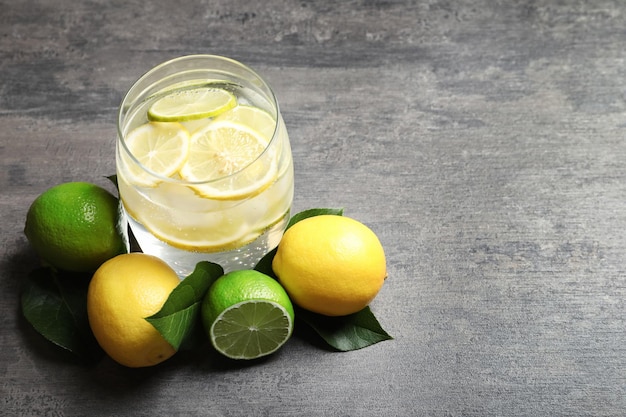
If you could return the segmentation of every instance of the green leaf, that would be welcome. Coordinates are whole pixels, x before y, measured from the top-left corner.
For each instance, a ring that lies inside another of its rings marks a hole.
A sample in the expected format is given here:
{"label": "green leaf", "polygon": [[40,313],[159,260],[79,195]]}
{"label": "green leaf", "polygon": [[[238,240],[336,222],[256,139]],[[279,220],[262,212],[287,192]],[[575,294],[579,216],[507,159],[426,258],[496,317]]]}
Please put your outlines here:
{"label": "green leaf", "polygon": [[277,248],[275,248],[266,254],[256,265],[254,269],[271,277],[277,280],[277,278],[272,268],[272,262],[277,251]]}
{"label": "green leaf", "polygon": [[309,209],[298,213],[293,216],[290,220],[287,226],[287,230],[289,228],[298,222],[304,219],[320,215],[336,215],[343,216],[343,209],[323,208],[312,208],[314,209]]}
{"label": "green leaf", "polygon": [[339,351],[348,351],[360,349],[377,343],[383,341],[393,339],[382,327],[368,306],[358,312],[345,316],[333,317],[325,316],[301,309],[297,309],[296,318],[301,320],[314,330],[327,344]]}
{"label": "green leaf", "polygon": [[117,175],[113,175],[105,177],[112,182],[116,188],[117,189],[119,189],[118,184]]}
{"label": "green leaf", "polygon": [[203,336],[201,326],[200,313],[202,300],[212,283],[224,273],[223,268],[219,265],[205,261],[197,264],[193,273],[184,279],[172,292],[158,313],[146,318],[177,351],[182,348],[189,349],[200,343]]}
{"label": "green leaf", "polygon": [[38,333],[51,342],[84,360],[91,361],[98,359],[103,353],[97,343],[89,326],[87,314],[87,292],[90,275],[59,271],[46,267],[36,269],[30,272],[25,281],[21,297],[21,306],[23,315]]}

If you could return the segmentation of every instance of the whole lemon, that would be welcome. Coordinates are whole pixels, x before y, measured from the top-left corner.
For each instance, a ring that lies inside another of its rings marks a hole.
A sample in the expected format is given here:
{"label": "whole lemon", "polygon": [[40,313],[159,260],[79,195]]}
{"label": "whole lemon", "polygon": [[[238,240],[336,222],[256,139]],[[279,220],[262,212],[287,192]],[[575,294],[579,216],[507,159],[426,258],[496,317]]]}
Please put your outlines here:
{"label": "whole lemon", "polygon": [[105,352],[115,361],[127,367],[145,367],[155,365],[164,361],[174,355],[175,350],[145,318],[157,313],[161,308],[171,292],[180,282],[176,273],[163,261],[153,256],[141,253],[129,253],[112,258],[99,267],[89,284],[87,299],[87,308],[89,324],[96,339]]}
{"label": "whole lemon", "polygon": [[117,228],[118,199],[106,190],[94,184],[83,182],[69,182],[52,187],[35,199],[28,211],[24,231],[30,243],[43,261],[60,269],[79,272],[94,271],[105,261],[126,251],[125,243]]}
{"label": "whole lemon", "polygon": [[294,303],[307,310],[330,316],[340,316],[355,313],[369,304],[379,292],[387,275],[384,250],[378,238],[371,229],[356,220],[347,217],[332,215],[320,215],[301,220],[288,229],[280,242],[272,264],[272,268]]}

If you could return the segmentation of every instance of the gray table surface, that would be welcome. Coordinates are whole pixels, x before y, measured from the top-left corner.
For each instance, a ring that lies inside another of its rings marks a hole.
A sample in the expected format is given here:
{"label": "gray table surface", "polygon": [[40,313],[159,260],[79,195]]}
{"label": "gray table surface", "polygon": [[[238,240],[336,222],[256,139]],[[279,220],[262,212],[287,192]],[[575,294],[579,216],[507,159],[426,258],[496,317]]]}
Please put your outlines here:
{"label": "gray table surface", "polygon": [[[626,3],[619,1],[487,1],[311,1],[265,0],[96,1],[30,0],[2,2],[0,16],[0,288],[0,414],[14,416],[204,415],[209,416],[412,416],[622,416],[626,414],[626,55]],[[297,336],[272,358],[252,365],[230,365],[205,352],[182,354],[156,368],[128,370],[106,358],[93,366],[74,365],[38,337],[19,313],[20,283],[37,262],[22,232],[27,208],[39,193],[60,182],[86,180],[106,186],[105,176],[114,173],[115,112],[123,94],[140,74],[168,58],[194,53],[222,54],[239,60],[263,74],[276,92],[292,143],[296,174],[294,212],[313,207],[344,207],[347,214],[367,224],[380,236],[388,257],[389,278],[371,308],[394,340],[349,353],[331,352]]]}

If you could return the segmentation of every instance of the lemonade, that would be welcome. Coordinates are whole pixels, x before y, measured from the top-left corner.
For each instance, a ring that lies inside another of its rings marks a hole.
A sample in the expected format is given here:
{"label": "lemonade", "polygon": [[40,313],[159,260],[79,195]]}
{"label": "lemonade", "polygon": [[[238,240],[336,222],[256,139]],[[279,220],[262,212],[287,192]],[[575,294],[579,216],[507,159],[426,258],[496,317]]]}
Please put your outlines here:
{"label": "lemonade", "polygon": [[163,259],[182,277],[192,272],[197,262],[206,260],[218,263],[227,271],[253,267],[261,257],[277,245],[286,226],[293,197],[293,167],[288,135],[272,90],[252,70],[232,60],[213,56],[188,56],[164,63],[145,75],[131,89],[121,105],[117,149],[117,173],[123,218],[127,221],[142,250]]}

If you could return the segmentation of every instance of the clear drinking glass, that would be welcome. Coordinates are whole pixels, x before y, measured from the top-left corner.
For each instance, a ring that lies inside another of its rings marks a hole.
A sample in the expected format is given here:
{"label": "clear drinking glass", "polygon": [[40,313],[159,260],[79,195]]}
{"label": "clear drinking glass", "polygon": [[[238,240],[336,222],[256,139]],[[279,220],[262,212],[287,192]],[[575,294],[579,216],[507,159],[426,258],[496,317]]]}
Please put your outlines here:
{"label": "clear drinking glass", "polygon": [[[277,246],[288,221],[293,197],[293,165],[288,135],[274,94],[266,82],[250,68],[232,59],[210,55],[190,55],[171,60],[152,69],[135,82],[123,100],[119,111],[116,161],[122,222],[127,222],[142,251],[164,259],[182,278],[192,272],[198,262],[206,260],[220,264],[226,271],[251,268],[268,252]],[[186,94],[192,89],[224,90],[236,98],[236,105],[216,115],[192,120],[156,121],[147,114],[154,103],[165,96],[179,93]],[[170,160],[166,144],[176,143],[161,135],[160,149],[151,150],[155,130],[175,137],[188,148],[188,155],[175,163]],[[232,155],[225,163],[222,154],[247,154],[232,143],[243,139],[255,142],[253,156],[242,164]],[[177,166],[174,172],[162,173],[150,160],[154,156]],[[222,163],[224,171],[210,173],[213,157]]]}

